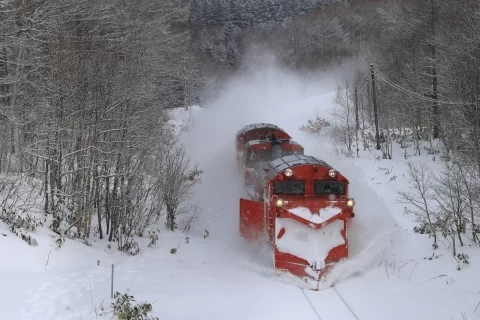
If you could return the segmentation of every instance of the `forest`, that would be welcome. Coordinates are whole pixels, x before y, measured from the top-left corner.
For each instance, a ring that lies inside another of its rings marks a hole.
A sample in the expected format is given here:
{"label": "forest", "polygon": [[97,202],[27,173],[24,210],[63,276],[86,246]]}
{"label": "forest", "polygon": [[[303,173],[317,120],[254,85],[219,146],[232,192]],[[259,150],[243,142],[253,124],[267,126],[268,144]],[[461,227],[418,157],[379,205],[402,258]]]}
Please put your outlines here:
{"label": "forest", "polygon": [[[32,200],[39,193],[44,201],[44,211],[52,220],[50,228],[59,234],[87,240],[94,234],[117,241],[120,250],[135,250],[133,236],[140,235],[166,211],[169,229],[186,228],[195,216],[195,206],[186,205],[191,189],[201,178],[201,172],[183,148],[175,147],[166,109],[184,107],[210,99],[220,90],[223,80],[242,70],[251,58],[252,49],[259,48],[273,52],[282,66],[298,72],[319,72],[353,61],[357,66],[339,87],[338,101],[345,111],[337,116],[342,122],[335,127],[336,136],[349,156],[355,157],[355,147],[382,149],[384,159],[390,159],[392,142],[416,144],[418,153],[429,153],[448,163],[445,173],[430,191],[421,168],[411,168],[412,177],[417,179],[420,198],[405,194],[404,200],[419,205],[420,233],[453,235],[461,242],[466,230],[477,243],[480,183],[480,2],[473,0],[338,0],[238,0],[90,1],[0,0],[0,191],[8,193],[10,199],[21,197],[31,189]],[[16,229],[42,223],[34,221],[14,209],[10,201],[2,201],[0,219]],[[426,196],[442,199],[438,213],[422,204]],[[358,135],[373,143],[358,144]],[[430,147],[422,150],[420,142],[429,141]],[[190,217],[179,222],[176,218],[180,215]],[[375,135],[370,137],[368,128],[374,128]],[[438,140],[446,150],[438,150]]]}

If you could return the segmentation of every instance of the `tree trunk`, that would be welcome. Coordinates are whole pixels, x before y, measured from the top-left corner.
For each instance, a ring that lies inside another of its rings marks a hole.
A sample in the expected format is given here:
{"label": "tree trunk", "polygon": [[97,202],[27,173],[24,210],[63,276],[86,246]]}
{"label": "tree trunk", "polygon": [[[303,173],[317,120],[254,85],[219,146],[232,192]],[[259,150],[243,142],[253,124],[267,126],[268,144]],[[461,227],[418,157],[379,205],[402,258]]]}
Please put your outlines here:
{"label": "tree trunk", "polygon": [[[437,65],[437,54],[435,44],[434,46],[433,41],[435,41],[435,34],[436,12],[435,7],[434,0],[431,0],[431,26],[432,44],[430,45],[431,49],[432,69],[431,68],[432,84],[432,93],[431,98],[438,101],[438,88]],[[433,104],[433,139],[438,139],[440,130],[439,117],[439,107],[438,102],[435,101]]]}
{"label": "tree trunk", "polygon": [[101,212],[101,194],[100,183],[98,177],[98,164],[94,170],[94,182],[96,186],[95,187],[95,207],[97,211],[97,219],[98,223],[99,239],[103,239],[102,221]]}
{"label": "tree trunk", "polygon": [[105,205],[106,223],[106,233],[108,236],[110,232],[111,222],[111,215],[110,200],[109,202],[110,196],[110,180],[108,176],[105,180],[105,202],[104,207]]}
{"label": "tree trunk", "polygon": [[49,188],[48,184],[49,170],[49,165],[48,160],[45,160],[45,171],[44,180],[45,196],[44,207],[44,211],[47,212],[49,211]]}

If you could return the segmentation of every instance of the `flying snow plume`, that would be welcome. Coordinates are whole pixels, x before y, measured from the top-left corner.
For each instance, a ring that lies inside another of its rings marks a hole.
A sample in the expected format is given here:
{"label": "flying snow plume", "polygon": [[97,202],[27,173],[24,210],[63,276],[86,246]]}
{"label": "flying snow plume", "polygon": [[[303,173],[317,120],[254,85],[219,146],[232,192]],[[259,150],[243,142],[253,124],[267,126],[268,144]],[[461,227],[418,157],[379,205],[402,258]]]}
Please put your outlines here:
{"label": "flying snow plume", "polygon": [[[249,124],[264,122],[275,124],[289,133],[293,139],[304,146],[305,154],[314,156],[331,164],[346,175],[351,183],[353,193],[358,192],[358,219],[349,230],[351,256],[354,257],[370,246],[381,230],[388,230],[394,227],[393,221],[388,222],[380,200],[369,188],[365,192],[364,179],[361,169],[352,167],[352,162],[343,160],[341,156],[335,153],[332,141],[325,137],[321,138],[308,136],[298,128],[317,115],[328,118],[330,110],[335,107],[334,99],[338,82],[344,75],[337,70],[330,73],[326,72],[315,75],[299,75],[278,67],[270,56],[264,55],[262,59],[248,66],[224,84],[224,88],[219,95],[205,104],[197,116],[192,127],[182,137],[182,141],[193,159],[204,172],[201,184],[196,187],[195,200],[199,201],[201,209],[200,217],[195,226],[200,234],[205,229],[209,230],[210,237],[221,242],[226,246],[244,253],[258,265],[272,266],[272,255],[265,246],[249,246],[244,243],[239,234],[239,199],[246,196],[243,184],[243,173],[238,170],[235,155],[235,136],[238,130]],[[375,209],[368,203],[361,200],[376,203]]]}

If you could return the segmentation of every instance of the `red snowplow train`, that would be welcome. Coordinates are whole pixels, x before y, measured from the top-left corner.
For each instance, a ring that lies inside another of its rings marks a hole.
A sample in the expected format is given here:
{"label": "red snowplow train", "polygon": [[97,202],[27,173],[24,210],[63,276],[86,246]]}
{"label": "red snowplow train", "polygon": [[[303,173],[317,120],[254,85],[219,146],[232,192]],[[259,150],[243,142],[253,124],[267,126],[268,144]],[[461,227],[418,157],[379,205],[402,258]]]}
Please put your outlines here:
{"label": "red snowplow train", "polygon": [[[261,123],[247,126],[237,133],[237,160],[240,167],[245,173],[245,182],[249,199],[240,198],[240,220],[239,227],[241,236],[248,240],[259,240],[266,237],[272,246],[275,269],[286,272],[307,282],[318,283],[331,267],[342,260],[348,258],[348,248],[347,227],[349,219],[355,216],[354,211],[355,200],[348,195],[349,183],[348,179],[328,164],[323,161],[311,156],[304,155],[302,146],[292,141],[286,132],[274,125]],[[254,148],[253,140],[262,141],[259,149]],[[253,149],[259,157],[250,157]],[[267,139],[268,135],[281,139]],[[271,152],[277,145],[278,152]]]}

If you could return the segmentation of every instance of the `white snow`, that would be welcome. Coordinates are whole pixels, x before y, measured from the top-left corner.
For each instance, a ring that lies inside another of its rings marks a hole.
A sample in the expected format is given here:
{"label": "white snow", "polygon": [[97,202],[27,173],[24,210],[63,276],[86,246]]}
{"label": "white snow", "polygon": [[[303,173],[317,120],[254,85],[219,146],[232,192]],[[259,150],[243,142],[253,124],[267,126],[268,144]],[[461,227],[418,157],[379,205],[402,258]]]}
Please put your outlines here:
{"label": "white snow", "polygon": [[[276,245],[279,251],[292,254],[307,261],[310,265],[315,261],[319,267],[325,264],[324,261],[331,249],[346,243],[341,234],[345,223],[341,220],[336,220],[320,229],[315,229],[288,218],[276,218],[275,227],[276,241]],[[277,238],[282,229],[285,229],[285,232],[281,238]]]}
{"label": "white snow", "polygon": [[201,107],[197,105],[195,105],[185,108],[177,108],[170,111],[171,119],[167,122],[173,129],[176,136],[182,133],[180,132],[187,131],[193,125],[195,117],[196,117],[201,109]]}
{"label": "white snow", "polygon": [[[56,248],[55,235],[45,227],[31,233],[38,241],[38,247],[29,247],[0,221],[0,297],[3,319],[34,320],[68,320],[113,319],[110,307],[110,287],[111,265],[115,265],[114,290],[131,293],[137,301],[151,301],[154,315],[167,320],[246,319],[307,320],[354,319],[344,300],[360,320],[480,319],[478,266],[480,262],[479,247],[467,246],[458,249],[469,256],[470,264],[459,270],[445,240],[435,252],[431,249],[431,238],[413,232],[414,217],[404,213],[404,205],[397,203],[396,191],[408,189],[404,151],[395,144],[392,160],[380,160],[378,151],[361,151],[360,158],[346,158],[337,153],[330,141],[304,135],[298,128],[317,114],[328,118],[335,94],[335,78],[325,72],[319,79],[302,79],[264,64],[262,68],[228,83],[220,97],[190,115],[188,111],[176,110],[184,118],[171,122],[184,129],[178,131],[193,157],[205,173],[193,200],[200,200],[202,212],[188,234],[167,231],[162,225],[157,247],[148,248],[148,239],[138,239],[143,252],[133,257],[117,252],[115,243],[107,249],[108,241],[93,238],[91,247],[68,238],[62,248]],[[348,231],[350,258],[333,270],[322,285],[327,289],[317,292],[305,290],[308,301],[300,289],[302,282],[272,270],[272,248],[262,243],[250,244],[243,241],[238,234],[239,198],[245,195],[242,176],[238,171],[235,159],[235,133],[247,123],[271,122],[283,128],[305,147],[305,152],[332,164],[350,180],[350,191],[356,200],[356,217],[350,221]],[[413,156],[413,148],[407,148],[410,161],[428,161],[434,169],[440,165],[429,156]],[[176,254],[169,253],[171,248],[179,248]],[[206,228],[210,235],[204,238]],[[349,75],[354,69],[346,69]]]}
{"label": "white snow", "polygon": [[322,223],[342,212],[341,208],[331,205],[320,209],[318,213],[312,212],[309,208],[305,207],[296,207],[287,210],[290,212],[310,222],[317,224]]}

